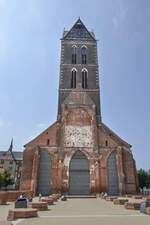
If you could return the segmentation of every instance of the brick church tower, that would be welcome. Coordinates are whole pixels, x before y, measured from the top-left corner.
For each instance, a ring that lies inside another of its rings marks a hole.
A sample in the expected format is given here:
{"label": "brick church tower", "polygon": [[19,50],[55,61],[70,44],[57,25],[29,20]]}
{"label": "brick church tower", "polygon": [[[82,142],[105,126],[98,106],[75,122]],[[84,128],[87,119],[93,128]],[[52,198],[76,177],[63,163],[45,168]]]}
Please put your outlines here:
{"label": "brick church tower", "polygon": [[130,145],[119,137],[102,122],[101,118],[100,99],[99,79],[97,49],[97,42],[93,32],[90,33],[79,18],[69,32],[64,30],[61,42],[61,55],[60,74],[59,91],[58,112],[57,121],[32,141],[25,145],[20,189],[23,190],[33,190],[35,194],[41,193],[44,195],[57,192],[65,193],[75,195],[87,195],[104,191],[111,195],[127,193],[136,193],[138,185],[135,162],[133,158]]}

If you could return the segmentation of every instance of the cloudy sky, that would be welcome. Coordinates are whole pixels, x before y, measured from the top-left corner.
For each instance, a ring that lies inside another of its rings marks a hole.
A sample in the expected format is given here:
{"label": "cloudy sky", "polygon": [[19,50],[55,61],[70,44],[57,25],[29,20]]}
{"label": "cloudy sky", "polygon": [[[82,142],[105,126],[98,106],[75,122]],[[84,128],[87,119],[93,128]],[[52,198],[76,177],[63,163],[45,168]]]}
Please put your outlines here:
{"label": "cloudy sky", "polygon": [[60,40],[64,27],[68,30],[74,25],[79,16],[88,29],[94,31],[98,42],[99,67],[100,75],[101,100],[102,116],[103,122],[121,137],[133,146],[132,150],[137,163],[137,168],[141,168],[150,169],[150,148],[149,144],[150,136],[150,0],[94,0],[90,1],[84,0],[57,0],[53,1],[47,0],[0,0],[0,150],[7,150],[12,137],[14,138],[14,150],[19,151],[23,151],[23,145],[41,132],[56,120],[57,114],[58,90],[60,55]]}

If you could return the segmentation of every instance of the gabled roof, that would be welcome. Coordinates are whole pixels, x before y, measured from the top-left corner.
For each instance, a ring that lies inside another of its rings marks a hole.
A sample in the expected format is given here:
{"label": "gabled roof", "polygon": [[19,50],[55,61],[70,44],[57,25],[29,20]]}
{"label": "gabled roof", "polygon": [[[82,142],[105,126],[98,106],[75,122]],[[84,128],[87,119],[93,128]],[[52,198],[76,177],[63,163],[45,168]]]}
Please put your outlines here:
{"label": "gabled roof", "polygon": [[114,132],[103,123],[102,124],[103,128],[106,130],[109,135],[111,135],[111,138],[116,138],[114,139],[119,140],[117,141],[124,145],[128,148],[131,148],[133,146],[131,145],[125,141],[121,138]]}
{"label": "gabled roof", "polygon": [[63,38],[61,39],[73,39],[80,38],[80,39],[84,38],[90,40],[96,40],[95,37],[94,33],[93,32],[89,32],[88,30],[83,23],[80,18],[79,18],[71,29],[70,31],[65,31],[64,29]]}

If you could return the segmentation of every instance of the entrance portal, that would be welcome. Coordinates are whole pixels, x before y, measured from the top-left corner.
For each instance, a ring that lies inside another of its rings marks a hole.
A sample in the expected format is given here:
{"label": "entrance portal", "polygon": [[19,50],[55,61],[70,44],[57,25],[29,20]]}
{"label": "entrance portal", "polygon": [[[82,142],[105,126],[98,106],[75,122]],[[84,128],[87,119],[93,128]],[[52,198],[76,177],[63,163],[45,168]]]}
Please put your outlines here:
{"label": "entrance portal", "polygon": [[90,193],[90,176],[89,167],[89,163],[86,157],[82,152],[78,151],[73,155],[73,156],[70,163],[69,172],[69,194],[72,195],[89,195]]}
{"label": "entrance portal", "polygon": [[118,179],[118,173],[117,166],[116,157],[116,153],[117,152],[113,151],[108,158],[107,163],[107,168],[108,184],[108,194],[111,195],[117,195],[119,194]]}
{"label": "entrance portal", "polygon": [[46,196],[50,195],[50,187],[51,171],[51,161],[49,153],[45,150],[41,150],[39,153],[40,157],[39,168],[38,173],[37,190],[37,194],[41,193],[43,195],[41,196]]}

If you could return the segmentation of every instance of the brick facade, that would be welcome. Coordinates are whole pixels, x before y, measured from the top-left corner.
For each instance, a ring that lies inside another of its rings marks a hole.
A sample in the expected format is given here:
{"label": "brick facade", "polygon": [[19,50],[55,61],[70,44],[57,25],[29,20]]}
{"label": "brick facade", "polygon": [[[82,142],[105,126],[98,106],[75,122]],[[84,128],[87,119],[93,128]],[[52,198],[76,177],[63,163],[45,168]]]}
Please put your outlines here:
{"label": "brick facade", "polygon": [[[39,170],[39,163],[40,161],[39,152],[45,149],[49,153],[51,160],[51,168],[50,189],[51,193],[59,192],[64,193],[69,193],[69,170],[70,162],[75,152],[80,151],[85,155],[89,163],[90,185],[90,193],[108,192],[108,186],[110,185],[108,177],[108,159],[115,150],[116,159],[118,187],[118,193],[136,193],[138,185],[135,162],[131,150],[130,151],[131,146],[112,131],[101,121],[100,98],[97,51],[97,42],[93,33],[89,32],[79,19],[69,32],[65,31],[61,40],[62,44],[61,49],[60,82],[59,87],[58,116],[57,121],[36,138],[27,144],[26,143],[23,158],[23,164],[20,190],[33,190],[36,195]],[[84,66],[81,62],[81,51],[83,46],[86,46],[87,52],[87,61]],[[74,66],[71,62],[71,49],[73,45],[77,48],[76,63]],[[71,88],[71,73],[72,69],[76,69],[76,88]],[[83,82],[82,73],[83,69],[86,69],[87,73],[87,88],[84,90],[82,83]]]}

